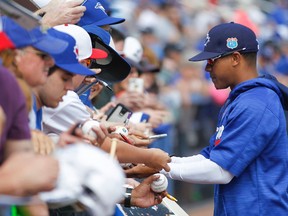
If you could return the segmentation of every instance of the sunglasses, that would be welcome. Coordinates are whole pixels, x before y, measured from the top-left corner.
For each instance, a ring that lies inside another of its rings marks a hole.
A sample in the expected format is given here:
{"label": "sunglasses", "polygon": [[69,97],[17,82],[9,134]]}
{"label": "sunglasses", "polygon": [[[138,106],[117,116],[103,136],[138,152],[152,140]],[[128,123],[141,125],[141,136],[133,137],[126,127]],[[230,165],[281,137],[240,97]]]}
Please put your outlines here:
{"label": "sunglasses", "polygon": [[52,57],[48,54],[40,51],[34,50],[30,50],[26,49],[22,51],[27,52],[33,53],[40,57],[41,59],[45,61],[46,60],[50,60]]}
{"label": "sunglasses", "polygon": [[207,60],[207,64],[210,66],[214,66],[215,63],[217,59],[218,59],[231,55],[236,52],[240,52],[240,54],[242,50],[243,51],[247,48],[242,48],[240,49],[231,51],[231,52],[224,53],[219,55],[214,58],[209,59]]}

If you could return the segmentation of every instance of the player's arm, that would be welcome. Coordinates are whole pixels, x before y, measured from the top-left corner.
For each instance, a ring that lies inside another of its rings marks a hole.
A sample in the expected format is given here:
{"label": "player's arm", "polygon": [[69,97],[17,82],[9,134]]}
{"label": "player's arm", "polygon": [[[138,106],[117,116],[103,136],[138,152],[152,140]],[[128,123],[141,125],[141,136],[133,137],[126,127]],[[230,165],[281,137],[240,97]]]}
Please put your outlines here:
{"label": "player's arm", "polygon": [[182,159],[187,161],[182,163],[178,161],[175,163],[169,163],[170,168],[170,172],[162,171],[161,172],[172,179],[184,181],[192,183],[201,184],[228,184],[233,178],[235,176],[228,171],[222,168],[217,164],[209,159],[207,159],[203,156],[199,156],[196,158],[201,160],[193,160],[192,158],[188,159],[187,157]]}
{"label": "player's arm", "polygon": [[188,163],[198,161],[207,159],[201,154],[196,154],[198,155],[195,155],[187,157],[180,157],[172,156],[171,159],[171,163]]}

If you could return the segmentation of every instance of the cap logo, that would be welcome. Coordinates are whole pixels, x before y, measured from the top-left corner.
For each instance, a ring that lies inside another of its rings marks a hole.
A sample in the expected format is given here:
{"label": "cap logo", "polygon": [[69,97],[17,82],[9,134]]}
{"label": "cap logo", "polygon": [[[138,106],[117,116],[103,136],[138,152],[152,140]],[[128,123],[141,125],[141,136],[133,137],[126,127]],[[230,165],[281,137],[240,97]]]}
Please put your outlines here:
{"label": "cap logo", "polygon": [[107,16],[107,14],[104,8],[100,2],[97,2],[96,7],[95,5],[95,9],[99,9],[102,10]]}
{"label": "cap logo", "polygon": [[76,45],[75,44],[73,52],[75,53],[77,60],[79,56],[79,51]]}
{"label": "cap logo", "polygon": [[204,46],[208,46],[207,45],[210,41],[210,37],[208,32],[206,38],[204,45]]}
{"label": "cap logo", "polygon": [[231,49],[234,49],[238,47],[238,39],[236,38],[228,38],[227,41],[226,46]]}

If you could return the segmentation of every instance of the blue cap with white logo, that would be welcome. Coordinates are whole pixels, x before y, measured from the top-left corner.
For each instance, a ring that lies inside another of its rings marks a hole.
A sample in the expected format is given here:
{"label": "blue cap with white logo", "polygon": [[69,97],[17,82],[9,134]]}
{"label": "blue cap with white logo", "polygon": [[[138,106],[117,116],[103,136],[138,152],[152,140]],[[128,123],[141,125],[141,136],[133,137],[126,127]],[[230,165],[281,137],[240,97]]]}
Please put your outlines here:
{"label": "blue cap with white logo", "polygon": [[95,0],[88,0],[84,2],[83,6],[87,7],[86,8],[86,10],[80,21],[77,23],[79,26],[90,25],[104,26],[105,25],[112,25],[124,22],[126,20],[123,18],[119,18],[108,16],[105,10],[105,9],[99,1]]}
{"label": "blue cap with white logo", "polygon": [[6,16],[2,16],[0,19],[0,50],[11,48],[22,48],[27,46],[31,46],[44,52],[51,55],[56,54],[60,54],[67,48],[68,44],[65,40],[58,39],[42,31],[41,27],[37,27],[31,30],[27,30],[21,26],[12,19]]}
{"label": "blue cap with white logo", "polygon": [[79,63],[78,58],[78,47],[76,46],[76,42],[74,38],[68,34],[63,32],[57,31],[56,29],[52,28],[48,30],[49,35],[51,35],[56,38],[61,39],[65,41],[69,44],[65,51],[60,54],[56,55],[52,55],[55,60],[55,65],[64,70],[74,74],[79,74],[84,76],[88,76],[95,75],[95,73],[91,70],[84,66]]}
{"label": "blue cap with white logo", "polygon": [[259,48],[258,42],[255,34],[251,29],[243,25],[232,22],[220,24],[214,27],[208,32],[204,46],[204,51],[189,59],[189,61],[199,61],[211,59],[216,58],[222,55],[233,52],[237,51],[243,53],[254,53],[258,52]]}

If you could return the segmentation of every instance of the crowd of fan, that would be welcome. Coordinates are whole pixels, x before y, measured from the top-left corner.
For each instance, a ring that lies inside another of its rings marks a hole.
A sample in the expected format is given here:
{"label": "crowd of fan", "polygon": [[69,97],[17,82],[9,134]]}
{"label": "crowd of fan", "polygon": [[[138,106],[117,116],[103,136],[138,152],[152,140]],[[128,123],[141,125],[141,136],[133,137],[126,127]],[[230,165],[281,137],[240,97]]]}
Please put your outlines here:
{"label": "crowd of fan", "polygon": [[[287,1],[237,1],[197,1],[125,0],[104,1],[88,0],[82,4],[82,0],[72,1],[51,0],[38,6],[42,7],[36,13],[41,16],[39,26],[30,31],[22,27],[6,16],[1,16],[0,49],[1,67],[0,128],[1,136],[0,157],[2,165],[0,171],[1,179],[0,194],[6,194],[7,205],[2,211],[27,211],[32,215],[56,215],[71,212],[79,214],[116,215],[115,204],[123,202],[127,206],[149,207],[160,203],[168,192],[156,193],[150,190],[149,184],[158,178],[152,175],[140,183],[132,178],[137,177],[137,166],[148,165],[148,173],[152,174],[164,169],[169,172],[170,155],[175,154],[184,156],[203,147],[215,128],[217,113],[229,94],[228,90],[216,90],[213,84],[205,74],[203,63],[188,63],[189,56],[201,49],[208,30],[219,23],[232,21],[243,24],[254,30],[260,40],[259,70],[261,74],[271,73],[288,86],[288,5]],[[132,112],[131,117],[124,122],[112,122],[107,120],[107,113],[118,104],[122,104]],[[92,135],[83,134],[81,126],[87,121],[98,121],[99,127],[93,127]],[[18,196],[38,196],[20,208],[11,205],[16,203]],[[124,183],[134,188],[130,197],[124,197]],[[137,80],[143,84],[143,88],[131,90],[131,80]],[[148,137],[156,134],[166,134],[168,136],[155,140]],[[115,133],[120,126],[129,130],[128,134]],[[172,182],[167,190],[173,194]],[[132,173],[128,171],[131,166],[136,167]],[[112,152],[116,141],[116,153]],[[81,87],[87,89],[79,94]],[[111,155],[118,160],[111,159]]]}

